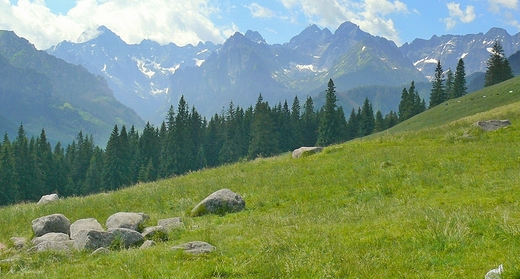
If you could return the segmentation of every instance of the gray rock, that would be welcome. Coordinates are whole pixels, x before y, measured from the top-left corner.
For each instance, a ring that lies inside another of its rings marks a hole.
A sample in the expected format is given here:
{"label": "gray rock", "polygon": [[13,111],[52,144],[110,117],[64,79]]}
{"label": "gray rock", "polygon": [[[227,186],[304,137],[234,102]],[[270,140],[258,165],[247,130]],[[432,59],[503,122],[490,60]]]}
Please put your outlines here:
{"label": "gray rock", "polygon": [[97,249],[91,253],[91,256],[104,255],[109,254],[110,252],[110,250],[106,248],[102,247],[101,247]]}
{"label": "gray rock", "polygon": [[159,241],[167,241],[168,239],[168,234],[165,228],[161,226],[151,226],[153,227],[148,227],[143,230],[142,235],[145,239]]}
{"label": "gray rock", "polygon": [[70,239],[68,235],[63,233],[47,233],[42,236],[34,238],[32,241],[33,245],[38,245],[39,243],[46,242],[60,242],[69,241]]}
{"label": "gray rock", "polygon": [[13,246],[17,249],[22,249],[26,247],[28,242],[28,239],[24,237],[11,237],[10,240],[13,244]]}
{"label": "gray rock", "polygon": [[192,241],[194,242],[190,242],[182,244],[172,247],[172,249],[177,250],[183,250],[187,253],[196,255],[198,254],[202,254],[209,253],[217,249],[216,248],[216,247],[212,245],[202,241]]}
{"label": "gray rock", "polygon": [[29,252],[34,252],[53,251],[57,251],[70,252],[73,241],[67,240],[69,241],[43,241],[32,247],[27,251]]}
{"label": "gray rock", "polygon": [[70,236],[70,223],[69,219],[62,214],[53,214],[38,218],[32,221],[32,226],[35,236],[38,237],[48,233],[54,232],[59,233],[64,233]]}
{"label": "gray rock", "polygon": [[235,193],[228,189],[222,189],[213,193],[202,201],[192,209],[191,214],[193,216],[200,216],[209,213],[219,214],[223,214],[237,212],[242,211],[245,207],[245,202],[243,198],[239,195]]}
{"label": "gray rock", "polygon": [[57,194],[48,194],[50,195],[45,195],[41,197],[37,204],[45,204],[51,202],[53,202],[59,200],[59,198]]}
{"label": "gray rock", "polygon": [[74,241],[74,248],[78,250],[95,250],[101,247],[109,248],[112,243],[114,239],[114,234],[107,232],[100,231],[94,230],[83,230],[79,232]]}
{"label": "gray rock", "polygon": [[183,227],[183,223],[180,217],[176,217],[172,218],[162,219],[158,220],[158,226],[162,226],[167,232],[169,232],[175,229],[181,228]]}
{"label": "gray rock", "polygon": [[152,247],[156,245],[156,242],[152,240],[146,240],[140,247],[140,249],[147,249]]}
{"label": "gray rock", "polygon": [[301,147],[297,149],[295,149],[292,153],[292,157],[295,158],[299,158],[302,156],[310,155],[321,152],[323,149],[323,147]]}
{"label": "gray rock", "polygon": [[508,120],[491,120],[487,121],[480,121],[476,122],[476,125],[486,131],[492,131],[496,130],[500,128],[506,127],[511,125],[511,122]]}
{"label": "gray rock", "polygon": [[83,230],[91,230],[104,231],[104,230],[100,223],[94,218],[88,218],[84,219],[80,219],[71,224],[70,229],[70,237],[71,239],[75,239],[78,233]]}
{"label": "gray rock", "polygon": [[134,230],[123,228],[112,228],[107,230],[114,235],[114,240],[120,239],[121,243],[119,244],[123,247],[120,248],[127,248],[140,245],[144,240],[144,237],[138,232]]}
{"label": "gray rock", "polygon": [[114,228],[125,228],[134,230],[139,231],[144,222],[148,220],[149,216],[143,213],[124,212],[120,212],[112,215],[107,219],[106,224],[107,229]]}

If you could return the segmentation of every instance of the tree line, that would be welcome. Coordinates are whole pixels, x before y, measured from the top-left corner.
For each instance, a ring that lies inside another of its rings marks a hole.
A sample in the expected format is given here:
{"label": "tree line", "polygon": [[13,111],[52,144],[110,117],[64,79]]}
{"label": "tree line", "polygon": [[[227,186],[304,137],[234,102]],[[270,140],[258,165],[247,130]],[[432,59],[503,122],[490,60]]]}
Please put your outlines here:
{"label": "tree line", "polygon": [[39,136],[28,138],[22,124],[12,142],[6,133],[0,145],[0,206],[25,201],[37,201],[43,194],[56,193],[64,197],[90,194],[105,191],[116,190],[140,182],[152,181],[206,168],[239,161],[271,156],[303,146],[324,146],[368,135],[388,128],[398,123],[398,115],[392,112],[383,117],[380,111],[374,114],[371,103],[366,98],[362,107],[352,111],[347,122],[342,106],[338,108],[334,82],[330,79],[328,85],[326,103],[319,111],[315,109],[312,98],[308,97],[302,107],[297,96],[290,107],[286,101],[271,107],[260,95],[255,105],[244,109],[231,103],[226,110],[207,119],[203,117],[181,97],[176,110],[172,105],[163,123],[158,128],[148,122],[140,133],[132,126],[129,130],[124,126],[114,126],[105,149],[95,145],[92,135],[88,136],[80,132],[72,142],[65,147],[58,143],[52,148],[43,128]]}

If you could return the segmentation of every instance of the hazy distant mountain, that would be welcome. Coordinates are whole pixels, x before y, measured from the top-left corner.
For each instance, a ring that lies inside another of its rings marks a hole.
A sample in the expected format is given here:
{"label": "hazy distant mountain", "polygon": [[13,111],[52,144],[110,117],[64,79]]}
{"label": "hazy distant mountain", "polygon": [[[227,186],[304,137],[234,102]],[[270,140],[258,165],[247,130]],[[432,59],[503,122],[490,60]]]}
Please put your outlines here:
{"label": "hazy distant mountain", "polygon": [[202,114],[208,116],[222,111],[232,100],[236,105],[245,106],[254,105],[260,92],[265,100],[274,103],[292,100],[296,95],[303,98],[309,96],[316,97],[325,90],[328,79],[333,78],[338,92],[345,92],[353,88],[376,85],[381,86],[400,87],[408,86],[413,79],[417,83],[424,82],[433,74],[436,63],[440,59],[444,69],[454,69],[459,58],[464,57],[467,75],[485,70],[490,48],[496,39],[502,40],[506,54],[510,55],[520,49],[520,33],[511,37],[504,29],[494,28],[485,34],[458,36],[450,35],[434,36],[429,40],[417,39],[400,47],[383,38],[370,35],[353,23],[345,22],[333,33],[328,28],[322,29],[315,25],[310,25],[285,44],[268,45],[259,32],[249,30],[244,34],[236,33],[222,45],[203,43],[181,47],[171,44],[163,46],[148,40],[135,45],[127,45],[116,35],[104,27],[99,28],[100,35],[95,39],[82,43],[63,42],[47,51],[74,64],[81,64],[90,71],[106,78],[117,99],[132,108],[145,119],[157,123],[163,120],[166,111],[171,105],[176,106],[181,95]]}
{"label": "hazy distant mountain", "polygon": [[9,129],[11,140],[17,135],[12,133],[13,124],[17,128],[22,122],[28,135],[39,135],[43,127],[46,131],[49,140],[56,141],[71,142],[81,130],[85,134],[92,134],[97,143],[103,143],[107,141],[114,124],[140,127],[144,126],[143,120],[132,110],[118,102],[114,97],[105,80],[90,73],[83,67],[70,64],[43,51],[38,51],[27,40],[17,37],[12,31],[0,31],[0,72],[0,116],[0,121],[7,123],[0,125]]}
{"label": "hazy distant mountain", "polygon": [[495,41],[499,39],[504,49],[505,55],[508,56],[520,50],[520,33],[512,36],[503,29],[499,28],[492,28],[486,33],[462,35],[453,35],[433,36],[430,40],[417,39],[409,44],[407,43],[400,47],[403,54],[408,57],[421,72],[426,76],[433,76],[437,62],[440,60],[442,66],[445,71],[450,68],[455,71],[458,60],[463,57],[467,76],[476,72],[485,72],[487,67],[486,63],[490,56],[490,51]]}
{"label": "hazy distant mountain", "polygon": [[177,69],[189,66],[199,66],[218,47],[210,42],[206,43],[200,43],[196,46],[189,45],[181,47],[174,44],[162,45],[146,39],[139,44],[128,45],[121,38],[102,25],[98,30],[99,35],[92,40],[82,43],[63,42],[46,51],[51,54],[70,63],[81,65],[94,74],[103,76],[107,81],[116,98],[125,105],[135,110],[143,119],[158,122],[164,120],[160,114],[166,104],[167,92],[169,84],[169,75],[173,74]]}

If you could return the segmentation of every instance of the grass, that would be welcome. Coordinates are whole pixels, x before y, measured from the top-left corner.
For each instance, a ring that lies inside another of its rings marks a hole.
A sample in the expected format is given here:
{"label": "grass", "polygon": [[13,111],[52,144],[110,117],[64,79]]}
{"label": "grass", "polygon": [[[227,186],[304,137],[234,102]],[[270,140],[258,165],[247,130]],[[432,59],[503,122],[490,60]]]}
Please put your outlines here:
{"label": "grass", "polygon": [[[14,258],[12,262],[0,262],[0,277],[5,278],[421,278],[483,278],[487,271],[503,263],[505,271],[502,278],[520,278],[520,141],[520,103],[514,100],[516,96],[505,94],[494,101],[505,103],[486,110],[484,103],[467,108],[461,105],[453,117],[440,120],[438,126],[428,117],[416,117],[392,131],[326,148],[322,153],[294,160],[289,154],[205,170],[166,180],[136,186],[116,192],[61,200],[48,205],[22,204],[0,208],[0,242],[7,243],[11,236],[31,236],[31,220],[51,213],[63,213],[72,221],[93,216],[103,224],[110,214],[120,211],[146,212],[152,218],[147,225],[154,225],[158,219],[181,216],[186,226],[170,234],[170,240],[146,250],[130,249],[93,257],[87,252],[33,254],[25,252],[16,255],[11,251],[0,252],[0,260]],[[246,210],[234,214],[190,217],[190,210],[203,198],[220,188],[228,188],[242,195],[246,201]],[[195,240],[205,241],[217,247],[218,251],[202,256],[192,256],[169,249],[174,245]],[[492,132],[482,132],[472,124],[477,120],[511,119],[513,126]],[[445,114],[434,109],[426,112],[440,116]],[[510,84],[505,83],[494,90],[502,90]]]}

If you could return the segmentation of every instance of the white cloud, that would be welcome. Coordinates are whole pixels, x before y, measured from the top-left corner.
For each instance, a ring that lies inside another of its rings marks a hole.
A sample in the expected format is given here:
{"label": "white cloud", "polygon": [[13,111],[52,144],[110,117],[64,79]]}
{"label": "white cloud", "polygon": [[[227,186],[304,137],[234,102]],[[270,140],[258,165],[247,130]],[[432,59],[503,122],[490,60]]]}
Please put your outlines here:
{"label": "white cloud", "polygon": [[255,2],[251,4],[245,6],[251,11],[251,15],[255,18],[272,18],[276,16],[276,13],[271,10],[268,8],[262,6]]}
{"label": "white cloud", "polygon": [[399,43],[400,41],[398,33],[390,16],[396,14],[405,14],[409,13],[406,3],[397,0],[393,1],[385,0],[279,0],[286,8],[294,13],[302,12],[306,19],[310,23],[314,23],[334,29],[342,23],[346,21],[350,21],[360,26],[361,29],[374,35],[382,36]]}
{"label": "white cloud", "polygon": [[447,4],[447,6],[449,13],[450,17],[448,18],[443,19],[446,25],[446,29],[449,30],[455,27],[458,21],[465,23],[469,23],[473,22],[476,17],[475,13],[475,9],[474,6],[468,5],[464,11],[460,8],[460,4],[452,2]]}
{"label": "white cloud", "polygon": [[43,0],[19,0],[17,4],[10,4],[8,0],[0,0],[0,29],[14,30],[18,35],[26,38],[40,49],[44,49],[56,44],[63,40],[77,41],[85,30],[94,30],[101,25],[105,25],[128,43],[138,43],[144,39],[150,39],[162,43],[174,42],[179,45],[196,44],[200,41],[222,42],[226,33],[237,26],[216,26],[209,18],[219,12],[218,7],[209,0],[177,0],[173,3],[168,0],[149,0],[145,1],[133,0],[76,0],[76,6],[65,15],[55,15],[46,7]]}
{"label": "white cloud", "polygon": [[489,9],[495,14],[500,13],[501,9],[501,8],[510,9],[518,9],[518,0],[488,0],[490,7]]}

